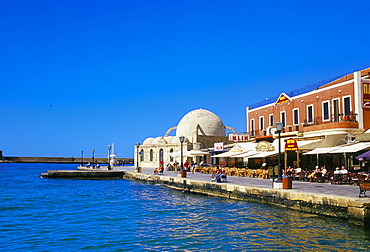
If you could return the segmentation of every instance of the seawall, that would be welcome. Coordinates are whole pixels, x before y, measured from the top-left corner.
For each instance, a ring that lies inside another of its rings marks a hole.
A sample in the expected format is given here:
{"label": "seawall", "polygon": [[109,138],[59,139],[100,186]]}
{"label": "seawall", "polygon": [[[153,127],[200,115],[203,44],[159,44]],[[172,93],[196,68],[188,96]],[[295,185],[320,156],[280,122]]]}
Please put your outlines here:
{"label": "seawall", "polygon": [[178,177],[173,177],[157,175],[150,175],[141,173],[127,172],[122,177],[127,179],[158,184],[162,184],[175,189],[188,192],[239,200],[258,203],[264,203],[309,213],[313,213],[331,217],[346,219],[351,223],[367,227],[370,227],[370,200],[366,198],[345,197],[327,194],[309,193],[301,191],[267,188],[260,188],[238,185],[230,183],[218,183],[201,181]]}
{"label": "seawall", "polygon": [[[92,158],[88,158],[68,157],[2,157],[1,159],[0,157],[0,162],[7,163],[56,163],[73,164],[88,163],[92,163]],[[94,163],[105,164],[107,164],[108,160],[107,158],[94,158]],[[131,158],[122,158],[117,160],[123,160],[125,164],[133,164],[133,159]]]}

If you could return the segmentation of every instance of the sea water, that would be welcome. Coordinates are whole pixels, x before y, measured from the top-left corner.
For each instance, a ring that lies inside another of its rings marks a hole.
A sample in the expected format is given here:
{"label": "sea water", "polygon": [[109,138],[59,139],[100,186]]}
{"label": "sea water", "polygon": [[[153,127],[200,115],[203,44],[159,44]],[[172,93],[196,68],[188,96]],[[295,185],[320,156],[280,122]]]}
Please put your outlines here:
{"label": "sea water", "polygon": [[173,190],[160,185],[155,185],[127,180],[100,180],[44,179],[39,178],[40,173],[56,169],[76,169],[76,165],[30,164],[5,164],[0,164],[1,187],[0,206],[0,251],[7,251],[370,251],[370,232],[363,228],[347,224],[344,220],[297,212],[265,205],[232,200],[195,195]]}

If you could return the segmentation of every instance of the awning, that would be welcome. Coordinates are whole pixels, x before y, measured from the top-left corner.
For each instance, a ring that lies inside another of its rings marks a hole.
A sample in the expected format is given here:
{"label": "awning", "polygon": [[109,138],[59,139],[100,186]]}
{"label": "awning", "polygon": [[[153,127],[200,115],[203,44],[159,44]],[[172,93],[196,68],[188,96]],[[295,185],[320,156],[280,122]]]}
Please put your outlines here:
{"label": "awning", "polygon": [[298,146],[299,150],[306,149],[314,149],[314,144],[318,143],[324,140],[320,139],[310,140],[302,140],[296,139],[297,141]]}
{"label": "awning", "polygon": [[337,146],[333,147],[327,147],[317,148],[303,154],[305,155],[322,154],[326,154],[330,153],[330,152],[340,148],[340,146]]}
{"label": "awning", "polygon": [[193,150],[189,151],[190,155],[197,156],[209,155],[209,152],[202,151],[198,150]]}
{"label": "awning", "polygon": [[343,146],[340,148],[332,151],[329,153],[353,153],[366,149],[370,149],[370,143],[362,142],[361,143],[357,143]]}
{"label": "awning", "polygon": [[358,160],[362,161],[366,161],[370,160],[370,151],[368,151],[364,153],[356,157],[354,157]]}
{"label": "awning", "polygon": [[231,156],[231,158],[241,158],[246,157],[253,154],[250,154],[250,151],[249,151],[245,151],[247,152],[242,152],[238,154]]}
{"label": "awning", "polygon": [[227,151],[229,152],[225,152],[215,155],[211,156],[214,157],[235,157],[233,156],[238,155],[242,153],[243,152],[233,152]]}
{"label": "awning", "polygon": [[265,152],[260,152],[250,156],[247,158],[263,158],[275,155],[277,155],[280,153],[277,151],[263,151]]}

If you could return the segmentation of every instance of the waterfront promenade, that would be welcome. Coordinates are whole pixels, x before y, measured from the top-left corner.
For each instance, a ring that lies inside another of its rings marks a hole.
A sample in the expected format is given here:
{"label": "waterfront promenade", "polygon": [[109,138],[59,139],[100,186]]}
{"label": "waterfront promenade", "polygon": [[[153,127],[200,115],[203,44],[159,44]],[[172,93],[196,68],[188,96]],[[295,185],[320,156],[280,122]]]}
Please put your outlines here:
{"label": "waterfront promenade", "polygon": [[[283,190],[295,191],[310,194],[324,194],[333,196],[344,197],[352,197],[358,199],[362,201],[366,201],[370,203],[370,191],[368,194],[369,198],[363,198],[359,199],[359,186],[353,185],[349,185],[345,184],[337,185],[328,183],[324,183],[293,181],[292,184],[292,189],[280,189]],[[246,177],[228,176],[228,182],[222,182],[217,184],[233,184],[238,185],[265,189],[272,188],[272,180],[270,179],[252,178]],[[187,179],[205,182],[211,182],[211,174],[202,174],[198,172],[195,173],[187,172]],[[170,171],[166,171],[160,176],[174,177],[178,177],[179,172]],[[154,175],[154,168],[142,168],[142,173],[149,175]],[[120,169],[127,171],[134,172],[136,167],[126,166]]]}
{"label": "waterfront promenade", "polygon": [[64,178],[87,179],[120,179],[120,178],[157,184],[162,184],[181,191],[246,201],[260,203],[264,203],[305,212],[346,219],[354,224],[370,227],[370,198],[365,197],[359,198],[359,186],[342,184],[338,185],[327,183],[292,181],[292,189],[273,188],[271,179],[229,176],[227,182],[212,182],[212,175],[208,174],[194,173],[188,172],[185,178],[179,176],[179,172],[171,171],[165,171],[163,175],[154,175],[154,168],[142,168],[142,172],[136,172],[134,166],[126,166],[122,167],[117,167],[111,171],[97,170],[93,171],[53,170],[41,174],[41,178]]}

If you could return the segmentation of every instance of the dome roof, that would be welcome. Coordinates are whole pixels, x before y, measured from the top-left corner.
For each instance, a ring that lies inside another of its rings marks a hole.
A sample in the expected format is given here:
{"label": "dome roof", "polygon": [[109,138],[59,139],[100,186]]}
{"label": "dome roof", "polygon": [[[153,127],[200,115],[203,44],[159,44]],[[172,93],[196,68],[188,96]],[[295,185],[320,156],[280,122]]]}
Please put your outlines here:
{"label": "dome roof", "polygon": [[198,109],[190,112],[183,117],[180,121],[177,127],[176,134],[177,137],[181,136],[185,136],[189,139],[193,139],[192,135],[193,136],[197,135],[216,136],[226,136],[226,133],[224,125],[222,121],[218,116],[211,112],[207,110],[203,109]]}
{"label": "dome roof", "polygon": [[150,138],[145,139],[143,143],[143,145],[145,145],[152,144],[152,143],[154,139],[153,137],[148,137]]}

